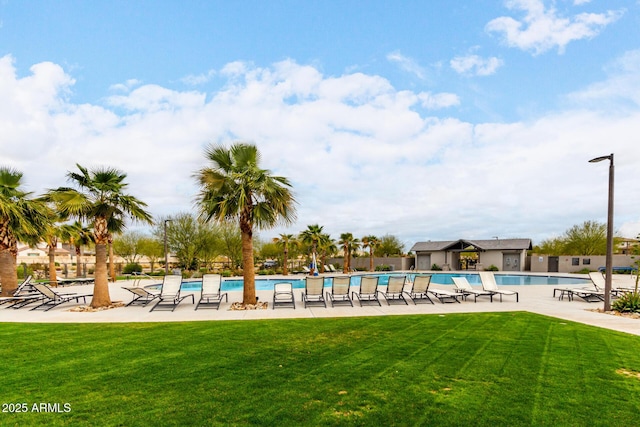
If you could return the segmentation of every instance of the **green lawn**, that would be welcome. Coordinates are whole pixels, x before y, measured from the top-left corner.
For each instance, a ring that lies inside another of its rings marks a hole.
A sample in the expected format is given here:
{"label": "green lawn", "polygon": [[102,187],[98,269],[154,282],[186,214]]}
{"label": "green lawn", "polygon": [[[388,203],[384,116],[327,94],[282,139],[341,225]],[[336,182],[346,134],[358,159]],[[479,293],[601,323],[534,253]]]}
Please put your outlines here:
{"label": "green lawn", "polygon": [[[361,318],[114,324],[0,324],[2,375],[0,394],[4,411],[15,409],[9,405],[27,403],[28,413],[0,413],[0,425],[270,425],[544,425],[551,426],[574,425],[640,426],[640,337],[522,312],[500,313],[366,317]],[[59,413],[39,413],[31,411],[41,403],[59,404]]]}

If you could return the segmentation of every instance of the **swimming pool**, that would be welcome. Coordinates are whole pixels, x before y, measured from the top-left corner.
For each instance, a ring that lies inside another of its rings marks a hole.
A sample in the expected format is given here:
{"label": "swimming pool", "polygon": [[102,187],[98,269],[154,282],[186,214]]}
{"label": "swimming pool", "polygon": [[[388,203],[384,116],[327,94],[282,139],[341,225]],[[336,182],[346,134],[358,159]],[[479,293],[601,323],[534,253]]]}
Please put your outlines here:
{"label": "swimming pool", "polygon": [[[552,276],[513,274],[506,274],[496,273],[495,277],[498,285],[572,285],[583,286],[592,284],[590,279],[562,276]],[[289,278],[256,278],[256,291],[272,291],[275,283],[290,282],[295,289],[304,289],[305,284],[304,278],[292,276]],[[432,273],[432,283],[440,285],[453,285],[452,277],[466,277],[469,282],[473,285],[480,285],[481,281],[477,273]],[[243,280],[239,279],[223,279],[222,284],[222,291],[242,291],[243,287]],[[182,286],[182,291],[200,291],[201,287],[201,281],[185,281]],[[388,285],[389,276],[398,275],[401,273],[393,274],[371,274],[379,277],[379,285],[384,286]],[[355,275],[351,277],[351,286],[359,286],[362,275]],[[331,279],[326,276],[325,281],[325,287],[331,286]],[[157,284],[147,286],[150,288],[159,289],[161,285]],[[409,280],[413,280],[414,274],[407,274]]]}

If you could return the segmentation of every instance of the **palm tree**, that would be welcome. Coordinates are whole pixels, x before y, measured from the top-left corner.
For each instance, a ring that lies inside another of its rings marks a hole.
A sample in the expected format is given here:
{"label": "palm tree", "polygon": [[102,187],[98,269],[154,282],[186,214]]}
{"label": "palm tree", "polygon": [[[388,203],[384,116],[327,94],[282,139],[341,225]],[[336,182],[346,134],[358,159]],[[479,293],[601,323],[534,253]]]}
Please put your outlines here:
{"label": "palm tree", "polygon": [[50,223],[44,234],[44,239],[48,249],[49,269],[49,282],[53,287],[57,286],[57,275],[55,261],[55,255],[59,239],[61,238],[63,232],[60,226],[55,223],[60,220],[59,219],[52,210],[51,213]]}
{"label": "palm tree", "polygon": [[9,296],[14,292],[18,285],[16,265],[18,239],[26,243],[36,244],[49,223],[50,213],[45,203],[38,199],[31,198],[31,193],[23,191],[21,187],[22,173],[7,167],[0,167],[0,281],[2,285],[2,296]]}
{"label": "palm tree", "polygon": [[329,234],[322,234],[318,244],[318,248],[320,249],[321,253],[321,257],[322,263],[320,268],[322,273],[326,272],[325,271],[326,260],[327,256],[336,253],[338,249],[334,241]]}
{"label": "palm tree", "polygon": [[259,168],[260,154],[255,144],[235,143],[229,148],[211,145],[206,149],[205,154],[212,166],[201,169],[195,176],[202,188],[199,195],[200,215],[205,220],[222,222],[237,219],[241,231],[244,286],[243,291],[243,304],[253,304],[257,302],[255,291],[255,275],[253,251],[253,228],[263,229],[272,227],[281,222],[289,225],[295,218],[295,200],[290,189],[291,185],[286,177],[272,176],[271,171]]}
{"label": "palm tree", "polygon": [[112,282],[116,282],[115,265],[114,261],[113,244],[114,234],[122,234],[126,227],[124,220],[120,217],[113,216],[109,219],[107,227],[108,229],[108,235],[107,239],[108,247],[108,254],[109,276]]}
{"label": "palm tree", "polygon": [[344,256],[344,260],[343,273],[348,273],[350,270],[350,261],[352,252],[357,250],[360,246],[360,240],[355,238],[352,233],[342,233],[340,236],[339,244],[343,250]]}
{"label": "palm tree", "polygon": [[68,243],[73,246],[76,254],[76,278],[80,277],[81,267],[82,247],[96,242],[95,241],[94,236],[89,227],[84,227],[78,220],[70,224],[65,224],[61,226],[61,237],[64,243]]}
{"label": "palm tree", "polygon": [[380,245],[381,241],[377,237],[372,235],[362,237],[362,244],[363,248],[369,248],[369,260],[370,258],[369,267],[369,271],[374,271],[374,250]]}
{"label": "palm tree", "polygon": [[59,213],[63,218],[71,217],[92,222],[96,248],[95,283],[91,306],[95,308],[107,306],[111,304],[108,285],[107,266],[107,245],[110,234],[109,223],[124,221],[125,217],[151,224],[153,217],[144,209],[147,205],[133,196],[123,193],[128,184],[124,182],[127,175],[119,170],[111,168],[99,168],[90,171],[77,163],[79,172],[67,172],[67,178],[79,188],[62,187],[47,191],[46,199],[56,204]]}
{"label": "palm tree", "polygon": [[296,247],[300,244],[295,238],[295,236],[291,234],[280,234],[280,238],[274,238],[273,241],[276,245],[283,247],[283,275],[288,275],[288,259],[289,247]]}
{"label": "palm tree", "polygon": [[[317,223],[313,225],[308,225],[306,230],[302,231],[299,236],[301,241],[306,244],[312,246],[312,254],[317,258],[317,247],[319,242],[322,238],[323,234],[323,226],[319,226]],[[312,268],[310,272],[310,276],[314,274],[314,269]]]}

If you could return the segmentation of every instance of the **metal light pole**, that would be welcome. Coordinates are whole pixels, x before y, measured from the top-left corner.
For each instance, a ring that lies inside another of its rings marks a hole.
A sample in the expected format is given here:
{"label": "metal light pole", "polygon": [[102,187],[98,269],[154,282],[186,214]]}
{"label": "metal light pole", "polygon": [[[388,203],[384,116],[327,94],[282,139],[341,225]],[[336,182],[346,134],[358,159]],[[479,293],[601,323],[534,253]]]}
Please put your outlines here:
{"label": "metal light pole", "polygon": [[610,159],[609,174],[608,205],[607,228],[606,271],[605,269],[604,311],[611,311],[611,301],[610,297],[612,284],[613,260],[613,217],[614,195],[614,155],[613,153],[607,156],[602,156],[589,160],[590,163],[594,163]]}
{"label": "metal light pole", "polygon": [[171,221],[170,219],[166,219],[165,221],[164,219],[164,245],[165,265],[165,275],[168,275],[168,257],[167,236],[167,223]]}

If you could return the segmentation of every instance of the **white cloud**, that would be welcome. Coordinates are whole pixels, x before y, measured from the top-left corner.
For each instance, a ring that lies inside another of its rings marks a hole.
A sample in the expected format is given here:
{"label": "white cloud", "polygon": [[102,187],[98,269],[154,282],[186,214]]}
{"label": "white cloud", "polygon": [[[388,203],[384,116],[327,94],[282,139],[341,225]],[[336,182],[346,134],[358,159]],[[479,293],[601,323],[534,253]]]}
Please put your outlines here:
{"label": "white cloud", "polygon": [[401,53],[397,51],[387,54],[387,60],[394,63],[397,63],[400,67],[404,71],[414,75],[422,80],[426,79],[427,75],[425,68],[421,66],[414,60],[408,57],[401,54]]}
{"label": "white cloud", "polygon": [[578,92],[574,93],[568,95],[568,99],[577,104],[583,106],[588,105],[593,108],[606,109],[618,109],[637,108],[640,104],[640,49],[627,52],[608,67],[609,78],[605,81],[596,83]]}
{"label": "white cloud", "polygon": [[109,89],[112,91],[117,92],[128,92],[133,88],[142,84],[142,81],[141,81],[137,79],[129,79],[123,83],[119,83],[111,85]]}
{"label": "white cloud", "polygon": [[495,57],[483,58],[477,55],[469,55],[465,56],[457,56],[450,61],[450,67],[460,74],[471,75],[486,76],[495,74],[498,68],[502,66],[504,62],[500,59]]}
{"label": "white cloud", "polygon": [[[638,160],[636,135],[640,134],[640,109],[636,107],[619,116],[581,108],[553,114],[525,123],[469,123],[453,117],[441,118],[419,112],[426,106],[440,108],[460,103],[455,94],[400,91],[380,76],[357,73],[328,77],[313,67],[287,60],[262,68],[240,63],[226,65],[227,85],[209,98],[197,91],[176,91],[156,85],[143,85],[126,94],[110,97],[108,106],[70,103],[65,95],[74,81],[53,63],[36,64],[29,75],[18,79],[10,56],[0,59],[0,153],[4,163],[23,171],[29,188],[35,192],[65,184],[64,175],[78,163],[90,167],[105,165],[117,167],[128,173],[129,190],[148,203],[153,215],[169,215],[192,210],[197,189],[192,174],[206,163],[202,151],[206,143],[229,143],[234,140],[255,141],[263,155],[264,167],[291,179],[299,202],[297,223],[287,231],[295,234],[311,223],[320,223],[334,237],[348,230],[356,235],[392,233],[404,241],[502,237],[530,237],[537,241],[589,219],[606,219],[606,167],[586,163],[591,157],[616,152],[616,189],[620,195],[631,194],[637,189]],[[640,199],[621,196],[616,202],[616,228],[638,234]],[[613,84],[625,71],[620,65],[602,85]],[[278,229],[262,233],[267,237],[284,230]],[[622,78],[618,84],[631,84]],[[629,64],[626,56],[619,62]]]}
{"label": "white cloud", "polygon": [[491,20],[485,27],[486,31],[501,34],[505,43],[509,46],[539,54],[557,47],[558,51],[562,54],[569,42],[596,37],[607,25],[614,22],[622,16],[624,11],[620,10],[616,11],[610,10],[604,13],[581,13],[568,17],[562,16],[553,6],[545,7],[545,3],[541,0],[506,0],[505,4],[507,8],[525,12],[525,16],[520,20],[505,16]]}
{"label": "white cloud", "polygon": [[216,70],[210,70],[206,73],[195,75],[191,74],[184,77],[180,80],[185,84],[195,86],[207,83],[216,75]]}

